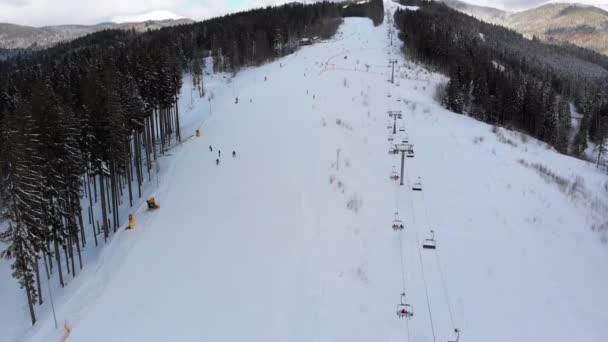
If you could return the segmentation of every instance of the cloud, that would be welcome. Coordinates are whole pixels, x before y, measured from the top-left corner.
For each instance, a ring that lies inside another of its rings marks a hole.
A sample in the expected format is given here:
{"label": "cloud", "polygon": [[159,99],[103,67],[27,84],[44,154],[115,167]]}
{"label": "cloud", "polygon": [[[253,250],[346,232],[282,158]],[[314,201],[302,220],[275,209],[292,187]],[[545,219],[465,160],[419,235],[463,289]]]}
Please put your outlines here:
{"label": "cloud", "polygon": [[179,15],[178,15],[170,11],[164,10],[158,10],[141,14],[133,15],[126,15],[115,17],[109,21],[117,23],[136,22],[140,22],[148,20],[153,20],[176,19],[180,19],[184,17]]}
{"label": "cloud", "polygon": [[0,22],[6,22],[34,26],[40,26],[66,24],[94,24],[111,20],[115,18],[128,18],[132,16],[140,16],[144,14],[164,13],[170,16],[188,17],[197,20],[201,20],[213,15],[226,13],[228,9],[223,0],[0,0]]}

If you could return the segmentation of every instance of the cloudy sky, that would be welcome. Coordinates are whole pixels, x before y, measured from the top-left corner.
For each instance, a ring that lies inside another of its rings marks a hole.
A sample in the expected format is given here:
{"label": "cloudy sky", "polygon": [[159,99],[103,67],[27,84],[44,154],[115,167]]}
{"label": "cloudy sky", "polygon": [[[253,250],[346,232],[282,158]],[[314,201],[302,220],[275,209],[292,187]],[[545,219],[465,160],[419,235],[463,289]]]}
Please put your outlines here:
{"label": "cloudy sky", "polygon": [[[186,17],[198,20],[235,11],[266,5],[274,5],[294,1],[292,0],[0,0],[0,22],[6,22],[24,25],[37,26],[65,24],[93,24],[106,21],[122,22],[127,21],[139,21],[147,19],[157,19],[181,17]],[[546,0],[468,0],[468,2],[483,5],[491,6],[503,9],[516,9],[529,8],[548,1]],[[601,4],[607,4],[608,0],[578,0],[578,2]]]}

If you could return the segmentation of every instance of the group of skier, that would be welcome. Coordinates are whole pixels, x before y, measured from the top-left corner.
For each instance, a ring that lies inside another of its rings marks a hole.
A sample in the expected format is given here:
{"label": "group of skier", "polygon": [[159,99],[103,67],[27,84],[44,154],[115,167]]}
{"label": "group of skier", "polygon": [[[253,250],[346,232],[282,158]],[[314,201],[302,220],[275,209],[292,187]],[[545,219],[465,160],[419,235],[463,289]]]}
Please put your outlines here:
{"label": "group of skier", "polygon": [[[221,150],[218,149],[218,158],[216,160],[216,165],[219,165],[221,154]],[[236,153],[234,149],[232,152],[232,157],[234,158],[236,157]],[[213,152],[213,148],[210,144],[209,148],[210,152]]]}

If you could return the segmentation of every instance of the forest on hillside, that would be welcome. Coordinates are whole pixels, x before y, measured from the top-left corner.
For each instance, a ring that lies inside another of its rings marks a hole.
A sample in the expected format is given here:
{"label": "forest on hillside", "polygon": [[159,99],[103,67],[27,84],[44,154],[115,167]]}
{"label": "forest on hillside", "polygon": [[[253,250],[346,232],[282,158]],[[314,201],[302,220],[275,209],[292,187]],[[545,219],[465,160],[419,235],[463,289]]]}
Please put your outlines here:
{"label": "forest on hillside", "polygon": [[[606,152],[608,144],[608,57],[573,45],[560,45],[544,43],[536,39],[530,40],[513,31],[503,27],[486,23],[452,9],[442,3],[420,0],[401,0],[401,4],[421,7],[418,11],[398,10],[395,15],[395,22],[400,32],[400,37],[404,42],[404,53],[448,75],[450,79],[441,98],[448,109],[458,113],[465,113],[485,122],[518,129],[552,145],[559,151],[582,157],[589,141],[597,145],[598,157]],[[573,102],[583,116],[580,127],[573,142],[568,144],[571,131],[569,103]]]}
{"label": "forest on hillside", "polygon": [[156,160],[184,138],[180,129],[178,99],[184,73],[189,73],[201,97],[205,96],[205,61],[210,61],[215,72],[236,73],[243,67],[259,65],[293,52],[301,38],[329,38],[336,32],[344,16],[368,16],[377,25],[383,20],[382,0],[374,0],[369,3],[348,5],[331,2],[323,2],[307,5],[293,3],[278,7],[269,7],[224,16],[196,23],[140,33],[133,31],[110,30],[99,32],[41,51],[20,53],[0,59],[0,227],[7,227],[0,234],[0,240],[7,245],[0,255],[12,263],[13,275],[27,296],[32,324],[36,323],[35,304],[42,305],[41,277],[49,273],[63,288],[67,277],[75,277],[83,267],[82,249],[93,244],[102,245],[124,220],[118,215],[123,195],[128,193],[128,205],[132,206],[142,195],[142,187],[152,178]]}

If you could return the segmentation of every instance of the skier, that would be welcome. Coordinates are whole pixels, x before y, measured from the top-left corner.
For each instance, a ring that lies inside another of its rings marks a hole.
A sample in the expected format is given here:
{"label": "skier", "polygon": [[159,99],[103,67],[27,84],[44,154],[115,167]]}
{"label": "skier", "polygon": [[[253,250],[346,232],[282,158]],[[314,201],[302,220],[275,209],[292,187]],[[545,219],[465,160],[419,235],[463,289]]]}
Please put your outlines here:
{"label": "skier", "polygon": [[234,159],[236,155],[236,152],[233,150],[232,155]]}
{"label": "skier", "polygon": [[218,150],[218,157],[222,156],[221,155],[221,150]]}
{"label": "skier", "polygon": [[238,104],[238,97],[235,97],[235,104]]}
{"label": "skier", "polygon": [[211,145],[210,144],[209,149],[212,153],[213,150]]}
{"label": "skier", "polygon": [[216,159],[216,165],[219,165],[219,159]]}

